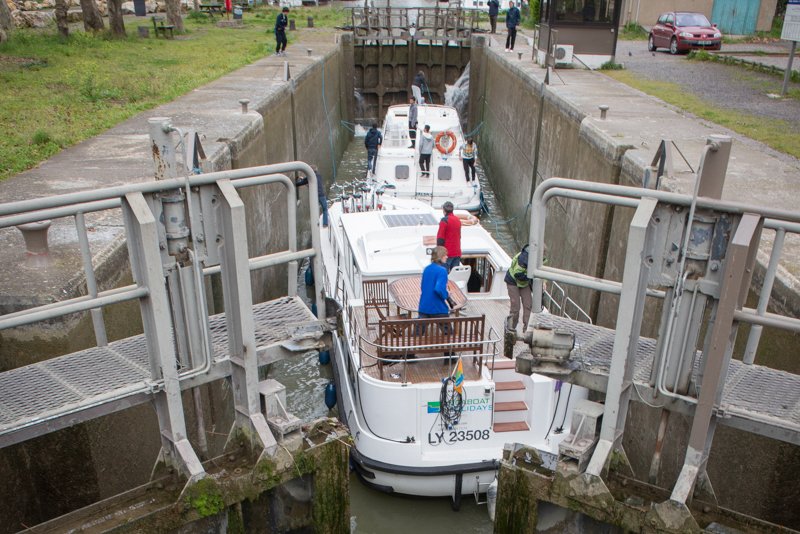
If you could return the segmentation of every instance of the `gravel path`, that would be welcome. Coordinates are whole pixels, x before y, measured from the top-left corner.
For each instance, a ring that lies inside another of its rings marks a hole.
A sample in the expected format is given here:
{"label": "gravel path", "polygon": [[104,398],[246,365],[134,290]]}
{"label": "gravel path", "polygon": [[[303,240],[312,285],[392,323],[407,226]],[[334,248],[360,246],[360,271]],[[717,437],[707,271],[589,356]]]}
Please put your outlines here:
{"label": "gravel path", "polygon": [[[654,53],[648,52],[646,41],[619,41],[617,47],[617,61],[624,64],[625,68],[636,75],[647,79],[674,83],[691,93],[718,107],[730,109],[769,119],[782,119],[792,132],[800,133],[800,98],[769,98],[768,93],[779,94],[782,86],[782,77],[757,72],[741,67],[710,62],[690,61],[683,55],[671,56],[668,51],[660,49]],[[800,89],[800,83],[791,83],[790,88]],[[797,57],[795,63],[800,61]]]}

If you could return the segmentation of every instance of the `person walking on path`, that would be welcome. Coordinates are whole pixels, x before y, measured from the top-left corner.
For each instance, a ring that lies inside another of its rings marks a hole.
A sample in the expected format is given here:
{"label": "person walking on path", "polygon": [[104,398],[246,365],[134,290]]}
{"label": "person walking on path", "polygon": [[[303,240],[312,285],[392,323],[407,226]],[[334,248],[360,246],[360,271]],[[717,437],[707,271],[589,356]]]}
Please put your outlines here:
{"label": "person walking on path", "polygon": [[377,123],[373,123],[370,129],[366,134],[364,143],[367,150],[367,163],[368,171],[374,175],[377,156],[379,148],[382,144],[382,140],[383,140],[381,132],[378,130]]}
{"label": "person walking on path", "polygon": [[528,257],[528,245],[525,245],[519,253],[515,255],[504,279],[507,286],[510,302],[510,327],[515,330],[519,322],[520,303],[523,311],[522,329],[523,333],[527,330],[528,323],[531,315],[532,303],[531,280],[527,277]]}
{"label": "person walking on path", "polygon": [[409,136],[411,143],[410,148],[415,148],[416,132],[418,120],[418,112],[417,105],[415,97],[411,97],[410,102],[408,116],[408,124]]}
{"label": "person walking on path", "polygon": [[416,100],[420,104],[425,104],[425,100],[424,95],[427,91],[427,85],[424,73],[421,71],[419,71],[414,78],[412,85],[412,93]]}
{"label": "person walking on path", "polygon": [[285,50],[287,45],[286,29],[289,23],[288,19],[289,7],[283,7],[282,11],[277,17],[274,29],[276,40],[276,56],[286,56]]}
{"label": "person walking on path", "polygon": [[[311,165],[312,169],[316,176],[318,195],[318,201],[320,206],[322,217],[322,227],[328,227],[328,222],[329,218],[328,211],[328,204],[326,196],[324,182],[316,165]],[[303,186],[308,184],[308,177],[304,177],[295,181],[295,186]]]}
{"label": "person walking on path", "polygon": [[421,174],[430,176],[430,165],[434,144],[434,140],[433,136],[430,132],[430,126],[426,124],[421,135],[419,148],[420,154],[419,163]]}
{"label": "person walking on path", "polygon": [[[467,182],[476,182],[476,172],[475,165],[478,151],[477,146],[471,137],[467,139],[465,144],[460,147],[459,154],[461,158]],[[471,172],[471,179],[470,176],[470,170]]]}
{"label": "person walking on path", "polygon": [[517,26],[519,25],[521,16],[518,8],[516,8],[512,0],[509,4],[509,8],[506,15],[506,25],[508,32],[505,51],[509,52],[514,50],[517,31]]}
{"label": "person walking on path", "polygon": [[489,8],[489,12],[488,12],[491,30],[491,34],[496,34],[496,24],[500,5],[498,0],[490,0],[486,3]]}
{"label": "person walking on path", "polygon": [[461,253],[461,220],[453,214],[454,204],[447,200],[443,205],[444,216],[439,223],[439,229],[437,235],[437,245],[446,247],[448,257],[446,264],[448,273],[454,267],[460,265]]}

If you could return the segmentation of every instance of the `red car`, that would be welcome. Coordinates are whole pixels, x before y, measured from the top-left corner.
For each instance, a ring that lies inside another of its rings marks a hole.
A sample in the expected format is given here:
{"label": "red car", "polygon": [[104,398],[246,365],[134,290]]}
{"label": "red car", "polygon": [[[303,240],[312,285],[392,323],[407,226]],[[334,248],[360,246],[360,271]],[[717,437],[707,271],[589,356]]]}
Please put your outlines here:
{"label": "red car", "polygon": [[677,12],[671,12],[660,15],[657,23],[650,31],[648,42],[648,48],[651,52],[659,48],[668,48],[671,54],[676,54],[694,49],[721,50],[722,35],[716,25],[709,22],[705,15],[699,13]]}

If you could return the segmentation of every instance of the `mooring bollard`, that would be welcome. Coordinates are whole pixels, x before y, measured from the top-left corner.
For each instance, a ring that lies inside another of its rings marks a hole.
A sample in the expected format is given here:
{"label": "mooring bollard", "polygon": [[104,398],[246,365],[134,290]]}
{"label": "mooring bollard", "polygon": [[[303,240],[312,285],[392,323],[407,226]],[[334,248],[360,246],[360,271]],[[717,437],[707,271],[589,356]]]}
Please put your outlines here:
{"label": "mooring bollard", "polygon": [[241,110],[242,114],[244,114],[248,113],[248,105],[250,101],[249,99],[239,99],[239,102],[241,106]]}
{"label": "mooring bollard", "polygon": [[522,52],[518,52],[518,60],[521,60],[522,58],[523,53]]}
{"label": "mooring bollard", "polygon": [[41,221],[17,225],[23,236],[26,247],[26,261],[31,262],[37,265],[45,265],[48,261],[48,254],[49,250],[47,233],[51,224],[50,220]]}
{"label": "mooring bollard", "polygon": [[295,31],[296,29],[296,24],[295,19],[290,19],[289,22],[289,30],[291,31]]}
{"label": "mooring bollard", "polygon": [[313,17],[309,16],[308,18],[307,16],[307,27],[309,28],[313,28],[314,26],[314,21]]}
{"label": "mooring bollard", "polygon": [[601,105],[600,104],[599,109],[601,113],[600,118],[605,121],[609,106],[607,105]]}
{"label": "mooring bollard", "polygon": [[310,56],[312,55],[313,49],[309,49],[311,48],[307,49],[307,55]]}

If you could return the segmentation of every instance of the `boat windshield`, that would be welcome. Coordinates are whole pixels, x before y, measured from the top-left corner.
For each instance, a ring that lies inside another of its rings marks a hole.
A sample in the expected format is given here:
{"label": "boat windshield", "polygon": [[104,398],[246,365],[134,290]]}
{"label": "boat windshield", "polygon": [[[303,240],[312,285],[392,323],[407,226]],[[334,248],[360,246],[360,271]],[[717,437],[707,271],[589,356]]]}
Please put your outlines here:
{"label": "boat windshield", "polygon": [[383,134],[384,138],[383,143],[383,147],[392,148],[406,148],[409,143],[409,139],[407,126],[403,123],[396,121],[391,122],[387,120]]}

